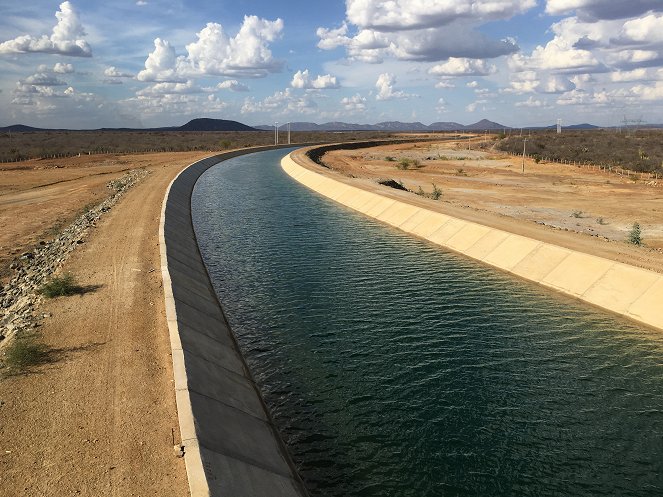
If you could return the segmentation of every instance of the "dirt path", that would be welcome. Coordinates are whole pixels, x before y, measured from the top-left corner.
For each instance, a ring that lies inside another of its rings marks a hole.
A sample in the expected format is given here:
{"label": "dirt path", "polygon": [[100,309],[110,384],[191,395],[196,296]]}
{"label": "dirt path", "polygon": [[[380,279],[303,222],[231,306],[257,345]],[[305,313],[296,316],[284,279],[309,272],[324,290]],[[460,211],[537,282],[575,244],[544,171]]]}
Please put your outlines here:
{"label": "dirt path", "polygon": [[53,361],[25,375],[0,379],[0,496],[142,496],[189,495],[183,459],[176,458],[173,453],[172,430],[179,442],[170,351],[161,284],[158,233],[160,210],[165,189],[177,172],[202,154],[174,154],[170,159],[147,167],[152,173],[135,187],[104,217],[79,250],[75,250],[63,269],[74,274],[79,284],[98,288],[81,296],[63,297],[46,302],[40,311],[51,315],[45,319],[41,331],[44,341],[53,351]]}

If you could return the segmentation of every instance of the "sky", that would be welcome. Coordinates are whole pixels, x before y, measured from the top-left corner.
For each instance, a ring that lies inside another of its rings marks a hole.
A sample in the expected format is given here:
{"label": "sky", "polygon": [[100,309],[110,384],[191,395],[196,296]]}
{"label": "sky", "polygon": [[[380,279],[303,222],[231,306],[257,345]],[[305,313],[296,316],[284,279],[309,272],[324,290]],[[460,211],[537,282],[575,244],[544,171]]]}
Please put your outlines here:
{"label": "sky", "polygon": [[23,2],[0,0],[0,126],[19,124],[48,128],[152,127],[181,125],[196,117],[236,120],[251,125],[300,121],[370,123],[393,121],[433,123],[452,121],[467,125],[485,118],[511,127],[552,125],[560,118],[563,125],[587,122],[603,126],[619,126],[624,119],[663,124],[663,0],[231,0],[83,0]]}

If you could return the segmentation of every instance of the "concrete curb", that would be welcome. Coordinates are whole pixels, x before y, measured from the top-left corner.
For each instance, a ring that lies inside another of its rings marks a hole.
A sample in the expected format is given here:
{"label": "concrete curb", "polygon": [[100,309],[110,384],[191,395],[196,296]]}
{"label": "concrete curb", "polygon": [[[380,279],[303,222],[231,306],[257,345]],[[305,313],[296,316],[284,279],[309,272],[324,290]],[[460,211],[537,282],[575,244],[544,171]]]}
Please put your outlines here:
{"label": "concrete curb", "polygon": [[206,170],[222,161],[245,154],[293,146],[281,145],[237,151],[211,156],[190,165],[179,173],[166,189],[160,218],[159,237],[166,314],[171,345],[178,417],[191,497],[244,496],[304,497],[308,495],[247,366],[212,286],[198,247],[191,217],[191,197],[195,183]]}
{"label": "concrete curb", "polygon": [[311,162],[311,168],[300,166],[288,155],[282,159],[281,166],[292,178],[313,190],[337,202],[397,228],[520,277],[540,284],[655,328],[663,329],[663,312],[659,309],[663,299],[663,275],[655,272],[572,250],[456,218],[402,201],[390,198],[341,182],[315,171],[316,165]]}

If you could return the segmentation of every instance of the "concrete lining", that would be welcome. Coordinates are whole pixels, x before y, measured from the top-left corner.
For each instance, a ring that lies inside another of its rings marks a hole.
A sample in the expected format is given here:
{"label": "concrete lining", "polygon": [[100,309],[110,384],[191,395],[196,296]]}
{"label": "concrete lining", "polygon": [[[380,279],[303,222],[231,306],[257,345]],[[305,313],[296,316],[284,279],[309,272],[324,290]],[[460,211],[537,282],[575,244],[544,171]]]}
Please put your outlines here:
{"label": "concrete lining", "polygon": [[[455,218],[402,201],[384,197],[372,192],[366,197],[366,190],[336,180],[313,169],[320,167],[311,162],[310,168],[301,166],[288,155],[282,159],[281,166],[286,173],[318,193],[383,222],[447,248],[528,280],[535,282],[655,328],[663,329],[663,313],[660,306],[663,301],[663,274],[558,246],[465,220]],[[372,200],[361,202],[351,200],[359,197]],[[316,148],[307,154],[316,156]]]}
{"label": "concrete lining", "polygon": [[196,182],[207,169],[225,160],[245,154],[288,147],[292,145],[281,145],[237,151],[212,156],[187,166],[171,183],[165,194],[161,216],[159,233],[165,306],[171,344],[177,411],[191,497],[250,497],[263,496],[286,497],[304,497],[308,495],[247,366],[212,286],[198,247],[191,217],[191,196]]}

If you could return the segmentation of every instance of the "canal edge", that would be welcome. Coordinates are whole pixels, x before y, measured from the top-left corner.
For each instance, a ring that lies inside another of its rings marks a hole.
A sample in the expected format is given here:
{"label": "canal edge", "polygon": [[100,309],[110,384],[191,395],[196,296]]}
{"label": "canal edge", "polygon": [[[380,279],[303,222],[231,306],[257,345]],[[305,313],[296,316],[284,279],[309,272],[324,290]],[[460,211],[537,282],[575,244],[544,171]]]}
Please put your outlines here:
{"label": "canal edge", "polygon": [[191,215],[191,196],[196,182],[207,169],[225,160],[242,155],[288,147],[280,145],[243,150],[210,156],[187,166],[169,184],[164,195],[159,226],[159,240],[165,308],[171,347],[177,411],[190,495],[196,497],[272,495],[286,497],[308,497],[307,492],[254,381],[212,286],[195,237]]}
{"label": "canal edge", "polygon": [[[663,314],[658,309],[663,298],[663,275],[655,272],[555,245],[450,216],[378,194],[334,179],[314,170],[318,167],[310,158],[301,159],[311,163],[306,167],[298,163],[289,154],[281,160],[281,168],[297,182],[334,201],[398,229],[516,276],[542,285],[653,328],[663,331]],[[314,155],[325,146],[310,150]]]}

